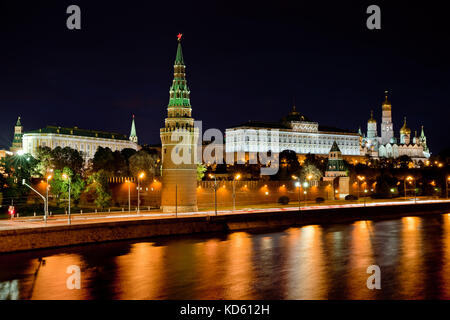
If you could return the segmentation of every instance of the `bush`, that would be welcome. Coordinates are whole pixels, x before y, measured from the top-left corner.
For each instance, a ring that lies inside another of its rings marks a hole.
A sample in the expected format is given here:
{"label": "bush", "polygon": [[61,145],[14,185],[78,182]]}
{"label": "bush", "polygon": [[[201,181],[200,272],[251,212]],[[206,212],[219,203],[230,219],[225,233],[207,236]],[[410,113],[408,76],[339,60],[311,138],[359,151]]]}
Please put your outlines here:
{"label": "bush", "polygon": [[288,204],[290,200],[289,197],[285,196],[281,196],[278,200],[278,203],[283,205],[287,205]]}
{"label": "bush", "polygon": [[358,200],[358,197],[357,197],[353,195],[347,195],[345,198],[345,200]]}
{"label": "bush", "polygon": [[321,203],[325,202],[325,199],[321,197],[319,197],[315,199],[316,203]]}

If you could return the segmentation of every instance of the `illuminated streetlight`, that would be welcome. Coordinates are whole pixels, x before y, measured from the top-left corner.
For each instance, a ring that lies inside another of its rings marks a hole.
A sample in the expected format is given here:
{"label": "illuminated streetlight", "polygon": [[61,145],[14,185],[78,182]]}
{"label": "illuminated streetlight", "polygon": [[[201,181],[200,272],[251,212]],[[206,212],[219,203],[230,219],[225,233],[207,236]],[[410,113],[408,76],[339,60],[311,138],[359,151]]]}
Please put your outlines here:
{"label": "illuminated streetlight", "polygon": [[238,180],[242,177],[241,176],[240,174],[236,174],[234,177],[233,182],[233,213],[235,210],[235,203],[236,199],[235,184],[236,180]]}
{"label": "illuminated streetlight", "polygon": [[141,213],[140,212],[140,180],[144,178],[146,173],[142,172],[138,175],[138,191],[137,208],[137,214]]}
{"label": "illuminated streetlight", "polygon": [[131,189],[130,191],[131,187],[131,182],[128,178],[126,181],[128,185],[128,205],[129,209],[128,212],[131,212]]}
{"label": "illuminated streetlight", "polygon": [[49,180],[53,179],[52,178],[52,175],[48,175],[46,181],[47,179],[46,191],[46,195],[45,212],[45,219],[47,219],[48,213],[48,206],[49,190]]}
{"label": "illuminated streetlight", "polygon": [[217,184],[217,180],[215,176],[216,175],[209,174],[209,177],[214,179],[215,182],[214,187],[214,198],[215,212],[216,217],[217,215],[217,186],[218,188]]}
{"label": "illuminated streetlight", "polygon": [[298,200],[299,212],[300,214],[301,206],[300,192],[301,187],[300,178],[294,175],[292,175],[292,177],[294,180],[298,180],[295,183],[295,185],[298,189]]}
{"label": "illuminated streetlight", "polygon": [[359,175],[358,174],[357,178],[359,181],[358,186],[357,184],[357,188],[358,200],[360,196],[360,186],[362,182],[363,181],[365,180],[365,176]]}
{"label": "illuminated streetlight", "polygon": [[68,191],[69,195],[68,204],[68,222],[69,226],[71,223],[71,179],[67,174],[63,173],[62,176],[63,178],[68,180],[69,185],[69,189]]}

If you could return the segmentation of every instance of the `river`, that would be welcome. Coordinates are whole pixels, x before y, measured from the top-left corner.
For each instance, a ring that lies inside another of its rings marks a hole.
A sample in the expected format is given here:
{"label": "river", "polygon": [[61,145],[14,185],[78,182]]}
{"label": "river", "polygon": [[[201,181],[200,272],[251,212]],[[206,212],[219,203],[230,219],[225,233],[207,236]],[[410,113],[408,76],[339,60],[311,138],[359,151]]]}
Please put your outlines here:
{"label": "river", "polygon": [[[394,220],[378,221],[360,221],[350,224],[328,225],[314,225],[267,232],[237,232],[226,234],[125,241],[21,253],[0,255],[0,299],[450,299],[450,213],[423,217],[406,217]],[[368,277],[367,268],[372,265],[379,265],[381,272],[381,290],[368,290],[366,283]],[[68,266],[78,266],[80,270],[80,289],[67,289]]]}

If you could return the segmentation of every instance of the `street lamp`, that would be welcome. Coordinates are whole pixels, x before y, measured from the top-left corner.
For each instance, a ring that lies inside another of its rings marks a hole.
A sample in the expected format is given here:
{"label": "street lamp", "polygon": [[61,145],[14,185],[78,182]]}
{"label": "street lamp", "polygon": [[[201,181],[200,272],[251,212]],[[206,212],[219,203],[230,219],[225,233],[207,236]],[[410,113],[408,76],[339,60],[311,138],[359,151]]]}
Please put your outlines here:
{"label": "street lamp", "polygon": [[294,175],[291,177],[298,182],[295,183],[295,185],[298,189],[298,199],[299,213],[301,209],[301,198],[300,200],[301,189],[300,191],[301,187],[300,178]]}
{"label": "street lamp", "polygon": [[446,195],[447,197],[446,196],[447,200],[449,197],[448,184],[449,186],[450,180],[450,176],[448,176],[446,182]]}
{"label": "street lamp", "polygon": [[309,187],[309,183],[305,181],[303,184],[304,189],[305,201],[305,208],[307,205],[307,193],[306,189]]}
{"label": "street lamp", "polygon": [[130,191],[131,187],[131,183],[130,179],[127,179],[128,187],[128,209],[129,209],[128,211],[130,214],[131,210],[131,189]]}
{"label": "street lamp", "polygon": [[45,220],[47,219],[48,213],[48,205],[49,189],[49,180],[53,179],[52,178],[52,175],[48,175],[46,181],[47,179],[46,191],[46,195],[45,212]]}
{"label": "street lamp", "polygon": [[146,173],[142,172],[138,175],[138,191],[137,208],[137,212],[139,215],[140,211],[140,180],[144,178]]}
{"label": "street lamp", "polygon": [[362,176],[358,175],[357,177],[359,181],[358,186],[357,184],[357,188],[358,200],[360,196],[360,186],[361,182],[365,180],[365,176]]}
{"label": "street lamp", "polygon": [[407,199],[407,188],[406,181],[408,181],[411,185],[411,181],[415,179],[411,176],[409,176],[404,180],[404,184],[405,202]]}
{"label": "street lamp", "polygon": [[214,187],[214,200],[215,214],[217,217],[217,181],[215,175],[209,174],[209,177],[214,179],[215,182]]}
{"label": "street lamp", "polygon": [[63,178],[68,180],[69,187],[68,191],[69,195],[68,201],[68,223],[70,226],[71,222],[71,179],[67,174],[63,173],[62,176]]}
{"label": "street lamp", "polygon": [[238,180],[242,177],[241,176],[240,174],[236,174],[233,179],[233,213],[235,210],[235,202],[236,198],[235,185],[236,180]]}

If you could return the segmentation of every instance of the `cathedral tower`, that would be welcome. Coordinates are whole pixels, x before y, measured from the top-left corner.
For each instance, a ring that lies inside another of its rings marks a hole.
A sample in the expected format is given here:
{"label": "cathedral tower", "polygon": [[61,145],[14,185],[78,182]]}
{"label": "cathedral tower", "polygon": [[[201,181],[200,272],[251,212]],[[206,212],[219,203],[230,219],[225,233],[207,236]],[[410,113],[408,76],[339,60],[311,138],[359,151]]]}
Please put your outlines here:
{"label": "cathedral tower", "polygon": [[382,105],[382,114],[381,135],[381,144],[386,145],[384,144],[392,143],[393,138],[394,136],[392,118],[392,106],[390,102],[388,100],[388,91],[386,91],[385,94],[385,100]]}
{"label": "cathedral tower", "polygon": [[174,78],[170,90],[170,97],[167,110],[168,114],[165,120],[165,127],[160,129],[160,134],[162,145],[162,175],[161,208],[164,212],[182,212],[197,211],[197,197],[196,193],[197,181],[197,163],[196,158],[197,152],[198,128],[194,128],[194,120],[191,115],[190,93],[187,83],[185,73],[185,66],[182,52],[181,41],[181,34],[179,34],[177,51],[174,66]]}
{"label": "cathedral tower", "polygon": [[371,112],[371,116],[367,124],[367,138],[372,139],[377,137],[377,123],[373,116],[373,109]]}
{"label": "cathedral tower", "polygon": [[10,151],[15,152],[22,150],[23,146],[22,141],[23,131],[23,127],[21,124],[21,120],[20,116],[19,116],[15,126],[14,129],[14,136],[11,148],[10,147]]}

